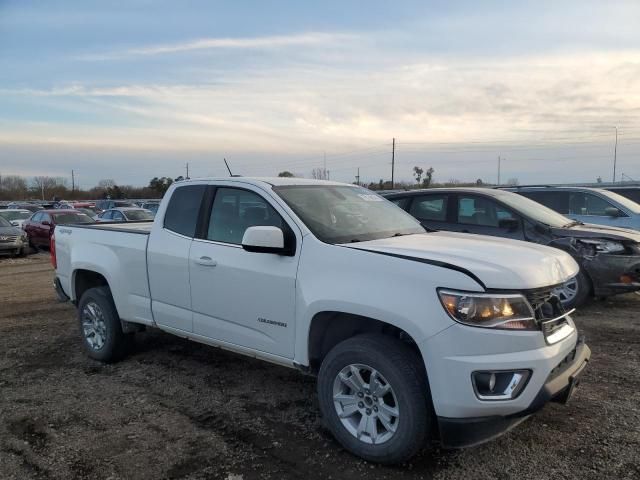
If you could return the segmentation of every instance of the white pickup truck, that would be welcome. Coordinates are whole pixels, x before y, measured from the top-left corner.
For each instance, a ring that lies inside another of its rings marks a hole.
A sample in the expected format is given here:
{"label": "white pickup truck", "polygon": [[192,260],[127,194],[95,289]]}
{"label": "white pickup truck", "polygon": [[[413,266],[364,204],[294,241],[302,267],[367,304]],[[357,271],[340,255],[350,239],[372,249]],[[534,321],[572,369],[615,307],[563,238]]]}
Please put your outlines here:
{"label": "white pickup truck", "polygon": [[258,179],[237,177],[183,181],[173,185],[165,195],[153,223],[58,226],[51,244],[52,261],[56,269],[55,286],[60,298],[76,304],[84,347],[91,358],[109,362],[123,358],[135,332],[151,326],[176,335],[317,375],[319,405],[327,426],[344,448],[370,461],[389,463],[405,461],[431,439],[446,447],[470,446],[490,439],[516,425],[551,400],[567,401],[590,356],[590,349],[579,338],[573,321],[552,293],[554,287],[576,275],[579,267],[569,255],[557,249],[512,240],[444,232],[428,232],[400,208],[366,189],[346,184],[295,179]]}

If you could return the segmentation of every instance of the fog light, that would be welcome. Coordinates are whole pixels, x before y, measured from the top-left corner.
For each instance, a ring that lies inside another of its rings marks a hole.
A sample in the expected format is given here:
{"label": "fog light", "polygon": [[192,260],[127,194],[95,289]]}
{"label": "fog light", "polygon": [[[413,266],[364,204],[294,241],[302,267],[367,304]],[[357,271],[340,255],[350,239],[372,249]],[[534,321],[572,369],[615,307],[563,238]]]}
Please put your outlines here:
{"label": "fog light", "polygon": [[514,399],[519,395],[526,385],[531,373],[529,370],[518,370],[514,371],[478,371],[472,373],[472,384],[477,397],[482,400],[507,400]]}

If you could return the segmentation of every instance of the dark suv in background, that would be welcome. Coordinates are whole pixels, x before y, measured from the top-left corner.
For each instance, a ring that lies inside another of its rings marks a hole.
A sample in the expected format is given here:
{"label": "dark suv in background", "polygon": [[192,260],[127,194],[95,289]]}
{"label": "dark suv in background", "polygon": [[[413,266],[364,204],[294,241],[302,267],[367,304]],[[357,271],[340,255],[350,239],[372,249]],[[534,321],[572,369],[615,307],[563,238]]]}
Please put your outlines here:
{"label": "dark suv in background", "polygon": [[555,247],[569,252],[581,267],[579,274],[567,283],[556,287],[556,294],[567,309],[581,304],[591,295],[606,296],[640,290],[640,233],[624,229],[587,224],[569,219],[550,209],[529,199],[511,192],[484,188],[435,188],[424,190],[418,190],[383,194],[386,198],[395,203],[420,221],[425,228],[432,230],[442,230],[502,237],[531,242]]}

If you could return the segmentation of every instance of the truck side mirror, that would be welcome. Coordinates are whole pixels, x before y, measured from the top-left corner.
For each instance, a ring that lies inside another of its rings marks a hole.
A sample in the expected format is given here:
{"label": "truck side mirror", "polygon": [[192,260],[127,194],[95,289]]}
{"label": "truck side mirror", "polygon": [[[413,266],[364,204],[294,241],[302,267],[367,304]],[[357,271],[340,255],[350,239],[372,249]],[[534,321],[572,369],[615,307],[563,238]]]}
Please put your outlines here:
{"label": "truck side mirror", "polygon": [[280,228],[272,226],[253,226],[246,229],[242,241],[242,246],[246,251],[260,253],[286,254],[287,250],[285,246],[284,236],[283,232]]}

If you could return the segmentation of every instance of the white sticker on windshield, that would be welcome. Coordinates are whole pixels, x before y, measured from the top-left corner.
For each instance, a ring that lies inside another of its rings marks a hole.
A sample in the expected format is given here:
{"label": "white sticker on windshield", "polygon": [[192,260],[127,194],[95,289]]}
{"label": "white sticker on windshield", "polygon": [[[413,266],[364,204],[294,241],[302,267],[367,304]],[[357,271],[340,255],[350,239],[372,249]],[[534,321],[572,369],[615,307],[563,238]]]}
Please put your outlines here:
{"label": "white sticker on windshield", "polygon": [[358,194],[358,197],[362,198],[365,201],[375,202],[379,201],[383,201],[383,198],[373,194]]}

